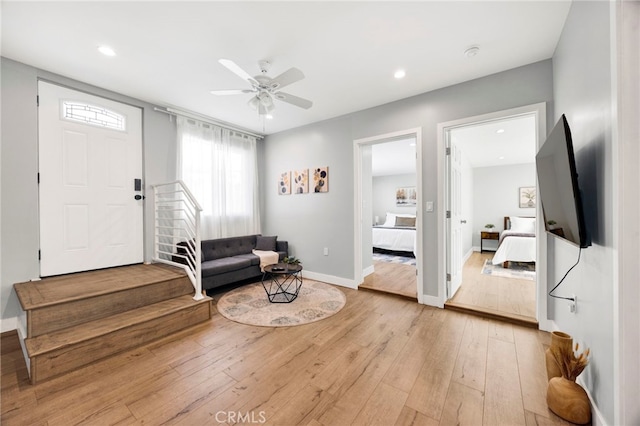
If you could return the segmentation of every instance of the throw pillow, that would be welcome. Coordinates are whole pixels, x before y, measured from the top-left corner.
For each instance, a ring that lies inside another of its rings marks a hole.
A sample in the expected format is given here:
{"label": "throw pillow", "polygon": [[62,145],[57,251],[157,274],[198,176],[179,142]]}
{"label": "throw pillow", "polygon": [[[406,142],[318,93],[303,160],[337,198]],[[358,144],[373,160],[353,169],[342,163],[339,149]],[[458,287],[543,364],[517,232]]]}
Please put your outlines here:
{"label": "throw pillow", "polygon": [[256,245],[255,249],[263,251],[276,251],[276,244],[277,236],[264,236],[258,235],[256,238]]}
{"label": "throw pillow", "polygon": [[511,225],[510,230],[514,232],[534,234],[535,232],[535,218],[517,217],[511,217],[510,220]]}
{"label": "throw pillow", "polygon": [[400,226],[415,227],[416,218],[414,217],[403,217],[397,216],[395,224],[396,226]]}

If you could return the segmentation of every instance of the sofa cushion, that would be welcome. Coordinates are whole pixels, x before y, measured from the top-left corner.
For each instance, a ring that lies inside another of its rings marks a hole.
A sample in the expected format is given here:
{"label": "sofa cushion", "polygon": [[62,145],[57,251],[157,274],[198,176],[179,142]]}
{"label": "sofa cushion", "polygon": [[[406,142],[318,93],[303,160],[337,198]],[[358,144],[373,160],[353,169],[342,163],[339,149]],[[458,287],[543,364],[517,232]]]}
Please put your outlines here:
{"label": "sofa cushion", "polygon": [[236,256],[234,257],[230,257],[206,261],[201,264],[202,276],[207,277],[209,276],[237,270],[251,266],[251,259]]}
{"label": "sofa cushion", "polygon": [[264,251],[276,251],[276,244],[277,236],[266,236],[258,235],[256,238],[256,245],[254,249]]}
{"label": "sofa cushion", "polygon": [[255,265],[260,265],[260,260],[259,256],[252,254],[244,254],[235,256],[233,256],[237,258],[248,259],[250,260],[252,266]]}
{"label": "sofa cushion", "polygon": [[252,235],[248,236],[232,237],[219,239],[207,240],[202,241],[202,252],[203,256],[206,261],[236,256],[242,254],[250,254],[255,247],[256,241],[256,235]]}

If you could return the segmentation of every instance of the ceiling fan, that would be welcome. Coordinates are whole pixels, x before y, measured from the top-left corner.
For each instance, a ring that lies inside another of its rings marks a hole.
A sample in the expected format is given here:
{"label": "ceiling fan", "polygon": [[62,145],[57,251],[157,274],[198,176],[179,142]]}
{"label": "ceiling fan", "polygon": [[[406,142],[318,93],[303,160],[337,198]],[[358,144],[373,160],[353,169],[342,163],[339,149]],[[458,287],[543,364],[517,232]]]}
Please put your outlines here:
{"label": "ceiling fan", "polygon": [[305,109],[309,108],[314,104],[310,101],[278,90],[304,78],[304,74],[298,68],[291,68],[275,78],[271,78],[266,75],[271,65],[269,61],[263,60],[258,62],[262,74],[252,77],[245,71],[232,61],[228,59],[220,59],[219,63],[241,78],[246,81],[251,85],[251,89],[212,90],[211,93],[215,95],[231,95],[251,93],[256,93],[247,103],[254,109],[257,110],[259,115],[265,115],[272,111],[275,107],[273,98]]}

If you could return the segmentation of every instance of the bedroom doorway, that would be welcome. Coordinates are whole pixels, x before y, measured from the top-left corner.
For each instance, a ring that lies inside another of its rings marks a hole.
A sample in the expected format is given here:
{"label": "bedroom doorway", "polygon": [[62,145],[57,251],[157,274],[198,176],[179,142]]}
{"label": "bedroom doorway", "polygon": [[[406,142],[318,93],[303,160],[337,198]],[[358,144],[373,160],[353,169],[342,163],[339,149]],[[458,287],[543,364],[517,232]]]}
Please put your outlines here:
{"label": "bedroom doorway", "polygon": [[[535,172],[535,152],[546,136],[544,103],[530,106],[446,123],[439,124],[439,140],[445,159],[442,166],[444,214],[443,223],[444,234],[441,241],[444,254],[442,262],[444,272],[441,291],[445,308],[479,312],[484,315],[520,320],[536,325],[541,312],[546,312],[546,300],[544,296],[546,263],[540,253],[547,252],[544,238],[531,237],[535,272],[531,270],[531,263],[505,269],[501,263],[494,265],[492,261],[504,228],[504,216],[541,217],[540,206],[521,205],[519,198],[523,191],[535,190],[537,183]],[[544,235],[544,225],[536,223],[533,235]]]}
{"label": "bedroom doorway", "polygon": [[357,287],[408,297],[421,302],[421,276],[420,239],[421,219],[418,211],[421,183],[421,165],[418,161],[421,141],[420,128],[402,131],[354,141],[355,183],[355,216],[354,220],[355,238],[355,275]]}

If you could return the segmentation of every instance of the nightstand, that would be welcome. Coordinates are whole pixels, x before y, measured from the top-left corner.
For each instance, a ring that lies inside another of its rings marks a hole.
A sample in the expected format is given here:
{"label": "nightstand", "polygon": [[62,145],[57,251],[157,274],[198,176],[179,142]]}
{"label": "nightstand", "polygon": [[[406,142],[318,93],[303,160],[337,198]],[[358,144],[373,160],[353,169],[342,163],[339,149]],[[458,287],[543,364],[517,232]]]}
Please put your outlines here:
{"label": "nightstand", "polygon": [[[498,232],[481,231],[481,253],[484,251],[483,246],[483,241],[486,240],[499,240],[499,232]],[[491,251],[495,251],[493,250],[488,250]]]}

